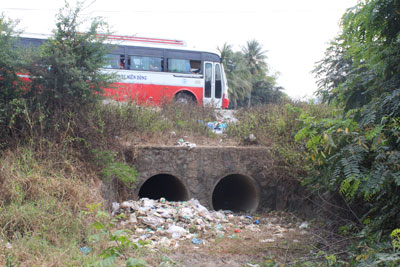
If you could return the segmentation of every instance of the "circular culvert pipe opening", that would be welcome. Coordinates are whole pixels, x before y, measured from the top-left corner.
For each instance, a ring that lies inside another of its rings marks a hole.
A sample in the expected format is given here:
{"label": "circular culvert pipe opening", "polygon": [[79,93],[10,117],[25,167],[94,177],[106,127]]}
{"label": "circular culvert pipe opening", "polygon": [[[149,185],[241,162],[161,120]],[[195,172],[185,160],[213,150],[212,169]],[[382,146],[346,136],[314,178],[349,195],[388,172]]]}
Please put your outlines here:
{"label": "circular culvert pipe opening", "polygon": [[247,176],[239,174],[231,174],[221,179],[216,185],[213,191],[212,198],[212,203],[214,210],[230,210],[234,212],[253,212],[257,209],[259,201],[259,194],[258,187],[254,180]]}
{"label": "circular culvert pipe opening", "polygon": [[176,177],[172,175],[166,174],[159,174],[149,178],[141,187],[139,193],[139,198],[159,199],[163,197],[169,201],[184,201],[189,199],[189,195],[188,191],[182,181]]}

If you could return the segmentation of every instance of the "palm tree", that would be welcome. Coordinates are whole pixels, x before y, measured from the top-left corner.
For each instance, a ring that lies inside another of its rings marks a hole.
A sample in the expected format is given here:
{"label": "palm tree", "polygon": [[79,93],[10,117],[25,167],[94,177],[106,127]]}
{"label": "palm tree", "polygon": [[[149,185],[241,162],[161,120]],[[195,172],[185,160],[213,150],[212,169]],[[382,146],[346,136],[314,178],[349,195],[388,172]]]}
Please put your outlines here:
{"label": "palm tree", "polygon": [[251,75],[247,66],[247,64],[242,53],[240,52],[233,52],[231,44],[224,43],[222,47],[217,47],[217,49],[220,53],[222,62],[226,66],[230,65],[234,67],[226,69],[226,73],[227,77],[229,92],[229,97],[236,110],[238,101],[244,100],[245,96],[251,91]]}
{"label": "palm tree", "polygon": [[[242,47],[242,51],[244,55],[244,57],[248,65],[249,70],[253,78],[257,75],[262,75],[266,73],[268,69],[267,63],[266,62],[267,56],[265,55],[267,51],[264,51],[262,46],[258,41],[253,39],[254,40],[247,41],[247,45]],[[248,107],[250,107],[251,103],[251,90],[248,94]]]}
{"label": "palm tree", "polygon": [[220,53],[221,58],[222,62],[226,65],[226,64],[231,57],[232,57],[233,53],[232,49],[232,45],[229,44],[225,42],[222,47],[223,48],[217,47],[217,49]]}
{"label": "palm tree", "polygon": [[237,107],[237,102],[245,100],[245,96],[251,93],[252,87],[251,78],[251,74],[248,67],[243,55],[241,52],[237,52],[232,55],[232,64],[234,65],[234,69],[232,71],[228,71],[227,73],[229,92],[229,96],[232,101],[233,105],[236,110]]}

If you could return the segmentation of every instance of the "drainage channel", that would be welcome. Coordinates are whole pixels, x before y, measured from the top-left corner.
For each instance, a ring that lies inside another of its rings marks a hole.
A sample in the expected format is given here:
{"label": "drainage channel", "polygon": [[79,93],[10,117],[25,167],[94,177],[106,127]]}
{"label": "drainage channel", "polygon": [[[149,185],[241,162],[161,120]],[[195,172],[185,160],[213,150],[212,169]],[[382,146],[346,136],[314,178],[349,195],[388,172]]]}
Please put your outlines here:
{"label": "drainage channel", "polygon": [[[259,203],[259,193],[257,184],[251,177],[240,174],[231,174],[224,177],[217,182],[210,196],[211,198],[211,207],[215,210],[230,210],[234,212],[255,212]],[[162,197],[169,201],[185,201],[189,199],[189,192],[184,183],[178,177],[168,174],[158,174],[146,180],[141,187],[138,196],[141,198],[159,199]]]}
{"label": "drainage channel", "polygon": [[189,199],[189,193],[186,187],[181,180],[174,176],[169,174],[159,174],[149,178],[141,187],[139,193],[139,198],[144,198],[144,197],[152,199],[159,199],[163,197],[168,201],[185,201]]}
{"label": "drainage channel", "polygon": [[259,201],[259,196],[258,187],[254,180],[247,176],[240,174],[232,174],[221,178],[214,188],[212,195],[212,205],[215,210],[230,210],[234,212],[253,212],[257,209]]}

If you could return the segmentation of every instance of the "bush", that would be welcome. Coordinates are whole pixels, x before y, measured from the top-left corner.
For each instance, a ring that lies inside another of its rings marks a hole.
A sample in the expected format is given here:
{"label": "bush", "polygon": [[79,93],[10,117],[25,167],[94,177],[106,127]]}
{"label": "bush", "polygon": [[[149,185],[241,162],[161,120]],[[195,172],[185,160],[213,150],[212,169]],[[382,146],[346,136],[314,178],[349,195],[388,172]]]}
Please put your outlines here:
{"label": "bush", "polygon": [[34,58],[29,70],[32,75],[32,92],[31,96],[47,110],[52,111],[48,115],[55,114],[59,115],[64,112],[78,111],[98,101],[103,90],[106,87],[113,81],[113,75],[103,73],[99,70],[104,64],[106,55],[109,48],[103,44],[106,37],[99,37],[99,31],[104,34],[106,24],[102,21],[98,19],[93,20],[88,31],[83,33],[82,29],[79,29],[83,22],[79,16],[82,9],[82,4],[78,4],[77,8],[71,10],[67,3],[65,8],[61,9],[57,17],[56,29],[54,31],[54,36],[48,39],[40,48],[40,53]]}
{"label": "bush", "polygon": [[[237,111],[236,116],[239,122],[236,124],[229,125],[227,133],[231,137],[238,139],[241,144],[246,145],[262,145],[271,148],[275,157],[276,167],[282,172],[282,176],[288,176],[297,180],[308,176],[312,166],[304,163],[307,162],[304,152],[304,143],[295,142],[295,135],[302,125],[300,118],[307,114],[311,114],[317,117],[327,116],[330,111],[326,106],[320,105],[316,105],[298,102],[288,102],[279,104],[271,104]],[[249,135],[254,135],[256,139],[252,140]]]}
{"label": "bush", "polygon": [[12,114],[16,113],[16,103],[20,98],[23,92],[23,81],[18,77],[17,73],[21,71],[21,66],[19,63],[20,53],[14,48],[17,41],[16,37],[18,33],[15,31],[16,23],[8,19],[2,15],[0,15],[0,149],[8,143],[11,133],[10,128],[10,124],[13,124],[13,119]]}

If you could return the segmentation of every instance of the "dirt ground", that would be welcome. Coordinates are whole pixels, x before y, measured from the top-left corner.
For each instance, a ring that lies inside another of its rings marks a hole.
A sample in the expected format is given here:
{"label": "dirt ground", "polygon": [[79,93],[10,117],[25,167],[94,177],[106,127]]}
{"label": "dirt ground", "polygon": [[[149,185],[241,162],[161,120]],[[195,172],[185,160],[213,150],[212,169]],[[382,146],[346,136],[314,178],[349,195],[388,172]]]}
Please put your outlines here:
{"label": "dirt ground", "polygon": [[217,147],[226,146],[240,146],[240,142],[232,138],[228,138],[227,135],[223,134],[213,137],[209,137],[198,135],[198,136],[191,134],[183,134],[179,136],[172,132],[168,135],[158,134],[156,133],[151,135],[143,136],[130,136],[128,135],[124,137],[121,143],[125,146],[178,146],[179,144],[178,140],[182,139],[186,142],[196,144],[196,146],[213,146]]}
{"label": "dirt ground", "polygon": [[[169,246],[143,249],[137,256],[145,259],[149,266],[197,266],[201,267],[240,266],[322,266],[327,263],[326,256],[331,255],[338,257],[346,256],[341,250],[349,241],[343,237],[319,228],[318,223],[305,221],[290,213],[282,212],[270,212],[272,213],[258,215],[244,220],[245,215],[235,217],[229,224],[223,236],[208,236],[204,234],[197,237],[202,240],[201,244],[195,244],[189,239],[173,241]],[[254,224],[257,219],[260,224]]]}
{"label": "dirt ground", "polygon": [[[208,136],[205,134],[195,134],[191,132],[184,132],[179,133],[172,131],[167,134],[161,132],[148,133],[145,135],[133,135],[130,133],[125,134],[124,136],[118,137],[121,144],[125,146],[176,146],[181,145],[178,140],[182,140],[185,142],[196,144],[196,146],[213,146],[217,147],[226,146],[240,146],[242,145],[239,140],[228,136],[226,133],[222,133]],[[228,119],[234,118],[235,110],[215,110],[215,114],[219,121],[223,121],[224,122]]]}

